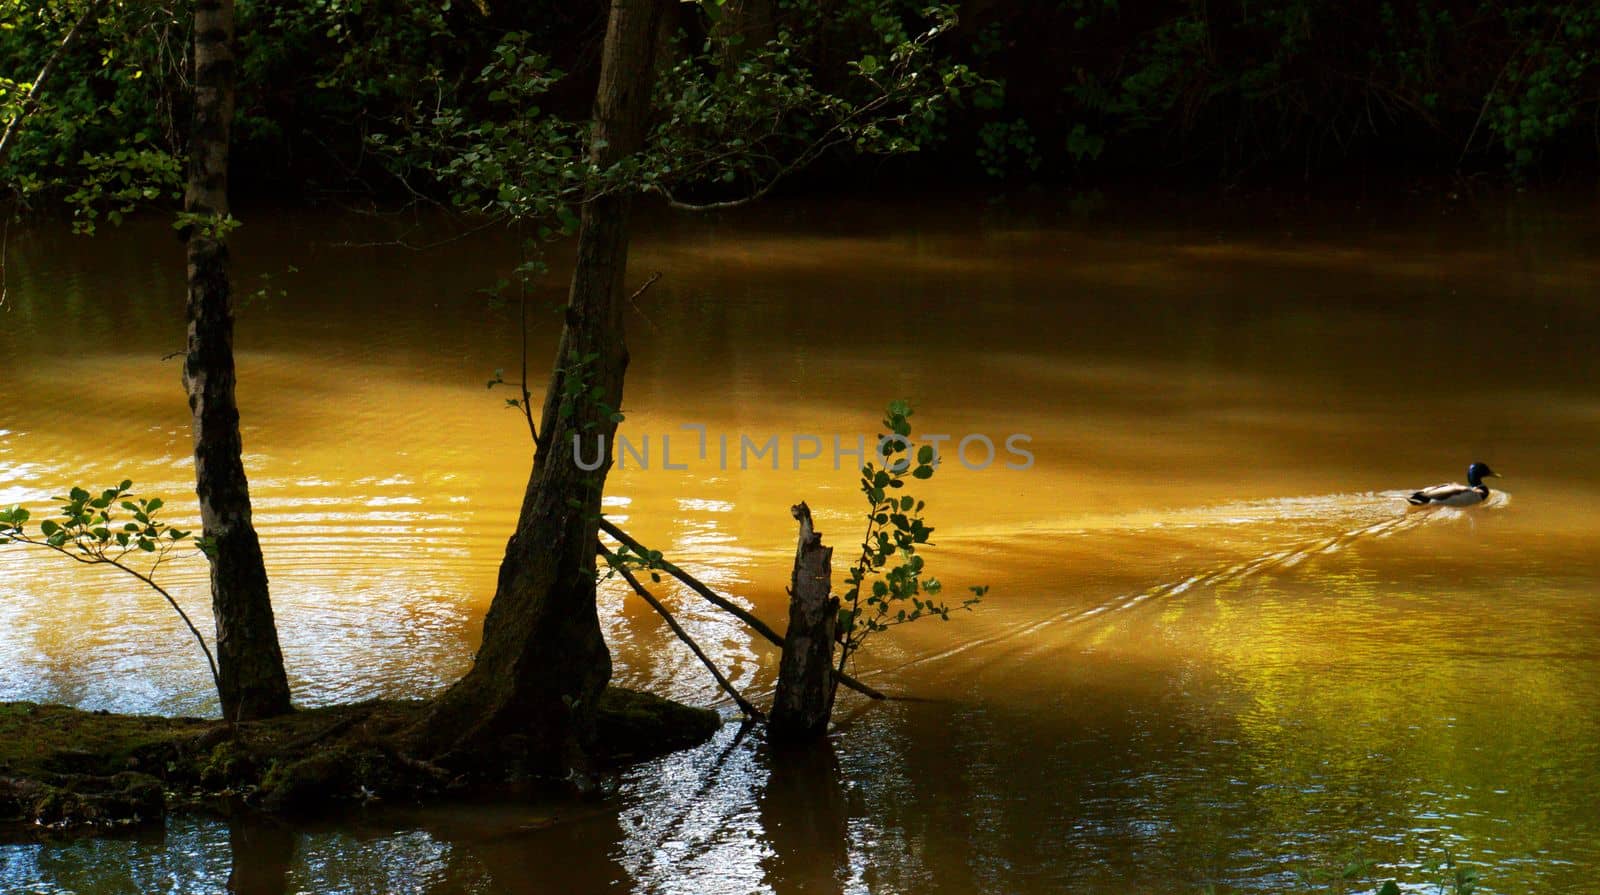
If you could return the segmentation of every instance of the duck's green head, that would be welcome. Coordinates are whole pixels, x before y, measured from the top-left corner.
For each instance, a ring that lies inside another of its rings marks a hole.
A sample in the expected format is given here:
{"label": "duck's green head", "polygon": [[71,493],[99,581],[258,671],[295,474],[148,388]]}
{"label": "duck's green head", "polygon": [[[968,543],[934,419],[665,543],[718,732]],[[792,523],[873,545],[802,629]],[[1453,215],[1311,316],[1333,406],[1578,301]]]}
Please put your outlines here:
{"label": "duck's green head", "polygon": [[1469,467],[1467,473],[1467,478],[1468,484],[1474,487],[1481,486],[1483,478],[1492,477],[1500,477],[1487,464],[1479,462],[1474,462]]}

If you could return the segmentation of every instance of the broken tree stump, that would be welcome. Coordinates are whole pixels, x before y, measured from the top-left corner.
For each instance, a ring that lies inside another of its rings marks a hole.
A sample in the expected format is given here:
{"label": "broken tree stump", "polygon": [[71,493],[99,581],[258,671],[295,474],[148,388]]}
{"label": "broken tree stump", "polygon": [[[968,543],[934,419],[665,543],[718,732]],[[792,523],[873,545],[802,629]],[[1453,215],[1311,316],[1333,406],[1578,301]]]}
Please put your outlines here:
{"label": "broken tree stump", "polygon": [[833,656],[839,601],[831,595],[831,547],[823,547],[820,534],[814,530],[810,510],[804,502],[791,508],[791,513],[799,524],[798,545],[791,579],[789,624],[784,641],[775,700],[769,717],[768,738],[775,742],[796,742],[819,738],[826,733],[834,699]]}

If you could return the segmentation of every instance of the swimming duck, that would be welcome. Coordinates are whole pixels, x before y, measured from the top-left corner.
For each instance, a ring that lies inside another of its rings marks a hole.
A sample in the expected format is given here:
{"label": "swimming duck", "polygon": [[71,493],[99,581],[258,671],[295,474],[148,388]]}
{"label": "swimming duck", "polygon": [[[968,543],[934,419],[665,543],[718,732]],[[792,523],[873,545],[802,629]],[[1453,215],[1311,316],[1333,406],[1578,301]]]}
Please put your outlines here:
{"label": "swimming duck", "polygon": [[1468,468],[1466,485],[1452,483],[1437,485],[1417,491],[1407,498],[1408,502],[1413,505],[1430,505],[1465,506],[1474,505],[1483,501],[1488,497],[1490,488],[1481,481],[1487,477],[1500,477],[1488,465],[1480,462],[1474,462]]}

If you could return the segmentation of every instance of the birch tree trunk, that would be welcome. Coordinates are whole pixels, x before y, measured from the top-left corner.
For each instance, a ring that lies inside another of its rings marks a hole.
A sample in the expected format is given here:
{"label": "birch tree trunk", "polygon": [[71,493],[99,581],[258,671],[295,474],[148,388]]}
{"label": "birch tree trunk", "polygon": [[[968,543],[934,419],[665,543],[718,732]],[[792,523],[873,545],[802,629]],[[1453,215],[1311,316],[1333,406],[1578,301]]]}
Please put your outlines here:
{"label": "birch tree trunk", "polygon": [[289,712],[290,694],[274,623],[263,559],[253,523],[248,484],[243,465],[233,348],[233,320],[225,234],[215,223],[228,218],[228,158],[234,101],[233,0],[196,0],[194,24],[194,112],[190,138],[186,211],[201,217],[190,225],[187,239],[188,337],[183,376],[192,413],[196,480],[204,536],[211,542],[210,571],[222,705],[227,718],[246,721]]}

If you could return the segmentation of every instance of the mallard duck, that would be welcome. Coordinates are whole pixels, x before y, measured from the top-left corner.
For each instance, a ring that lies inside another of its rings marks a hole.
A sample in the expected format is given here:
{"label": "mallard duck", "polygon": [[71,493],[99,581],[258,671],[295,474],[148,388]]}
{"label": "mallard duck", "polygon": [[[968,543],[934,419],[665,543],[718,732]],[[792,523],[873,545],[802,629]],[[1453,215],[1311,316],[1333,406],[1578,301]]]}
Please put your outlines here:
{"label": "mallard duck", "polygon": [[1467,485],[1452,483],[1433,486],[1415,492],[1406,499],[1413,505],[1431,505],[1466,506],[1478,504],[1488,497],[1490,490],[1481,480],[1488,477],[1500,477],[1488,465],[1480,462],[1474,462],[1467,469]]}

